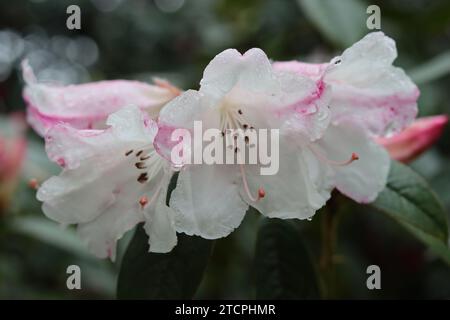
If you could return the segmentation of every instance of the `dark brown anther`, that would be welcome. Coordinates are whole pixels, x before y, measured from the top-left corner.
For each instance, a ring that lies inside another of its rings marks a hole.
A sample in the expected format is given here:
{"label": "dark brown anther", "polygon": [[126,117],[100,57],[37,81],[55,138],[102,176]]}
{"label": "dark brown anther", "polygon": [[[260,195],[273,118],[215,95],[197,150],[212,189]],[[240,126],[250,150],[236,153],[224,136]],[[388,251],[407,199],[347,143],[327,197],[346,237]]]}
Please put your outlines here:
{"label": "dark brown anther", "polygon": [[249,137],[247,136],[246,135],[244,139],[246,144],[250,143],[249,142]]}
{"label": "dark brown anther", "polygon": [[143,161],[147,160],[151,157],[149,156],[143,156],[139,158],[141,159],[139,160]]}
{"label": "dark brown anther", "polygon": [[243,127],[245,130],[249,127],[248,126],[247,124],[244,124]]}
{"label": "dark brown anther", "polygon": [[140,183],[144,183],[147,182],[148,178],[148,177],[147,173],[143,173],[141,174],[140,174],[138,178],[137,177],[137,181]]}
{"label": "dark brown anther", "polygon": [[146,162],[139,162],[135,163],[135,166],[139,169],[144,169],[146,168],[145,163]]}
{"label": "dark brown anther", "polygon": [[234,152],[237,153],[238,153],[239,149],[238,147],[235,147]]}
{"label": "dark brown anther", "polygon": [[129,156],[133,151],[134,150],[130,150],[126,152],[125,155],[125,156]]}
{"label": "dark brown anther", "polygon": [[242,110],[240,109],[239,108],[238,112],[241,116],[242,114]]}
{"label": "dark brown anther", "polygon": [[144,150],[139,150],[141,151],[137,152],[136,156],[138,157],[142,155],[143,151]]}

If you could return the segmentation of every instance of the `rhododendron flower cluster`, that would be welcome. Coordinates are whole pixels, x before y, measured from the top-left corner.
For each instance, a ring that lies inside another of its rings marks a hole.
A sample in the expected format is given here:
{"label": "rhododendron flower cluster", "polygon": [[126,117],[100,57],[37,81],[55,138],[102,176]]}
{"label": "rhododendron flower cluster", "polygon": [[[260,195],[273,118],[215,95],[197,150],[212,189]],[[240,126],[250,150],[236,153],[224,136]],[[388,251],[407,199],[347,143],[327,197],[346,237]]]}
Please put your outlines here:
{"label": "rhododendron flower cluster", "polygon": [[[385,186],[390,165],[389,153],[376,141],[400,131],[415,119],[417,112],[418,89],[402,70],[392,65],[397,53],[393,40],[379,32],[368,35],[328,63],[310,64],[294,61],[272,63],[261,49],[252,49],[242,54],[233,49],[226,50],[216,56],[205,69],[199,90],[181,91],[160,79],[154,85],[122,80],[59,87],[37,81],[28,65],[24,64],[25,91],[24,97],[28,104],[28,120],[37,132],[45,136],[48,157],[62,167],[61,174],[43,183],[37,195],[47,216],[65,225],[76,224],[80,235],[97,256],[114,258],[116,241],[128,230],[142,221],[149,236],[150,252],[169,252],[176,244],[176,231],[212,239],[226,236],[239,226],[249,207],[255,207],[263,216],[286,219],[310,219],[329,199],[334,188],[360,203],[372,202]],[[231,144],[230,149],[237,157],[251,146],[246,134],[254,130],[272,129],[279,130],[279,171],[272,175],[260,175],[261,164],[180,164],[171,162],[172,134],[177,128],[192,132],[195,121],[201,121],[204,129],[215,128],[221,133],[215,139],[225,139],[229,130],[240,129],[244,132],[246,145]],[[174,171],[179,171],[176,186],[166,204],[168,185]]]}

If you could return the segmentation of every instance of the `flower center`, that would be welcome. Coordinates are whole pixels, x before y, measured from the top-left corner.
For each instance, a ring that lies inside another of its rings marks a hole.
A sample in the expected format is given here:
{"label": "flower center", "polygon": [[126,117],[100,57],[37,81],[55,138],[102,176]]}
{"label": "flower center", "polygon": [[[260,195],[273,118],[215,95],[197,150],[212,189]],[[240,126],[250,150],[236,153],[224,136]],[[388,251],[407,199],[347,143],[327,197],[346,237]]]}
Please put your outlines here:
{"label": "flower center", "polygon": [[[133,161],[134,165],[139,173],[137,179],[138,182],[142,184],[146,183],[154,178],[157,174],[163,170],[164,160],[158,155],[154,149],[147,150],[141,149],[136,151],[134,150],[130,150],[125,153],[125,157],[134,157],[136,161]],[[150,199],[147,198],[147,196],[143,196],[139,199],[139,203],[141,206],[143,208],[153,203],[158,196],[161,190],[163,183],[164,179],[162,179],[158,186],[156,190]]]}
{"label": "flower center", "polygon": [[[254,144],[249,144],[250,140],[247,132],[255,129],[246,118],[243,111],[234,104],[225,101],[220,107],[220,129],[222,133],[222,137],[228,136],[232,132],[237,129],[243,130],[245,144],[250,147],[254,147]],[[255,202],[265,197],[266,191],[261,187],[259,187],[257,195],[253,196],[249,188],[244,166],[241,162],[239,167],[244,189],[248,197],[251,201]],[[226,147],[233,149],[236,154],[240,152],[237,141],[239,133],[235,132],[231,139],[231,144]]]}

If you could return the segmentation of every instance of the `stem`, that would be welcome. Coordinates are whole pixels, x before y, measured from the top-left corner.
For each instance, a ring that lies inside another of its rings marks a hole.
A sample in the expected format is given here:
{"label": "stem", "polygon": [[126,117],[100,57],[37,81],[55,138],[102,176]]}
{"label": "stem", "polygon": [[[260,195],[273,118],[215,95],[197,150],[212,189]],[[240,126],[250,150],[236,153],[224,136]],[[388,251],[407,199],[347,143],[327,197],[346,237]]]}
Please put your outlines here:
{"label": "stem", "polygon": [[322,240],[321,253],[319,265],[325,281],[325,298],[329,299],[335,297],[336,285],[336,273],[334,259],[337,236],[338,212],[339,212],[335,197],[335,194],[330,200],[327,206],[327,210],[323,211],[322,222]]}

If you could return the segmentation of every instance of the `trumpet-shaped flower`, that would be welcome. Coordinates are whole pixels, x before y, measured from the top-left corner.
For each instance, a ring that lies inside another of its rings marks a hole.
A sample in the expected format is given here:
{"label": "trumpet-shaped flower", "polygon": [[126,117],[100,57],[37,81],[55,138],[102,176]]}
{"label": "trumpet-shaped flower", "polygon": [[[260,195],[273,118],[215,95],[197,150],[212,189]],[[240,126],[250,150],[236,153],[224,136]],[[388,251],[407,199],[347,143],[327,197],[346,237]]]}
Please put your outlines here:
{"label": "trumpet-shaped flower", "polygon": [[138,81],[120,80],[102,81],[76,85],[61,86],[38,82],[26,59],[22,64],[23,76],[26,83],[23,93],[23,97],[27,104],[27,115],[29,124],[41,135],[45,135],[46,130],[61,122],[68,124],[75,128],[84,129],[104,128],[108,116],[126,105],[136,105],[148,113],[152,117],[156,117],[162,106],[179,94],[179,90],[167,82],[160,80],[156,80],[156,85],[151,85]]}
{"label": "trumpet-shaped flower", "polygon": [[76,224],[78,233],[93,253],[99,257],[109,257],[114,260],[116,253],[116,241],[126,232],[141,222],[146,222],[144,226],[149,236],[150,252],[169,252],[176,243],[176,234],[173,224],[173,212],[165,203],[167,189],[171,174],[169,164],[154,151],[153,140],[158,126],[137,107],[126,107],[109,116],[106,122],[107,128],[103,130],[76,129],[64,123],[58,124],[48,130],[45,137],[47,156],[64,168],[59,176],[55,176],[44,182],[38,191],[37,198],[43,202],[43,210],[46,216],[64,225]]}
{"label": "trumpet-shaped flower", "polygon": [[[166,105],[160,112],[159,123],[160,130],[155,141],[158,150],[164,153],[172,128],[181,128],[192,130],[196,120],[202,121],[203,129],[214,128],[223,133],[215,139],[225,139],[227,130],[240,129],[246,134],[253,130],[266,129],[279,129],[286,126],[286,131],[294,130],[299,133],[303,143],[307,144],[321,137],[329,124],[327,89],[321,79],[313,80],[298,75],[274,71],[266,55],[259,49],[251,49],[243,55],[231,48],[216,56],[205,69],[199,91],[189,90]],[[261,175],[259,171],[261,164],[198,164],[186,165],[180,172],[177,185],[171,196],[170,206],[177,211],[176,226],[178,231],[201,236],[205,238],[219,238],[227,235],[240,224],[249,205],[256,207],[261,213],[270,217],[307,219],[329,199],[331,187],[327,169],[323,170],[314,155],[308,148],[302,149],[297,148],[296,142],[287,135],[282,135],[279,141],[279,171],[273,175]],[[244,150],[232,145],[232,149],[238,155]]]}

